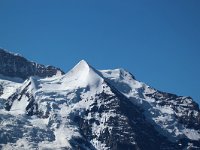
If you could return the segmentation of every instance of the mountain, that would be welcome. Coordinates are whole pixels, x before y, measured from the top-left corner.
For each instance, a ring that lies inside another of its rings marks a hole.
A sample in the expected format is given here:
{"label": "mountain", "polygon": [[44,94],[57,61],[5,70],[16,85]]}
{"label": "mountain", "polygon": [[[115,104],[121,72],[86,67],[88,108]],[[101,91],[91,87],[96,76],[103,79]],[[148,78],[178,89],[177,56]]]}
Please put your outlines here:
{"label": "mountain", "polygon": [[[167,150],[200,149],[200,110],[198,104],[190,97],[177,96],[177,95],[159,91],[139,81],[130,73],[123,69],[105,70],[97,70],[87,63],[86,61],[82,60],[73,68],[68,72],[64,74],[55,72],[53,76],[48,74],[40,76],[34,74],[27,78],[23,75],[15,75],[14,77],[5,73],[0,76],[0,149],[40,149],[49,150],[58,149],[62,150],[67,149],[72,150],[76,149],[87,150]],[[12,59],[16,55],[10,53]],[[12,68],[14,65],[5,64]],[[10,62],[9,60],[3,64]]]}
{"label": "mountain", "polygon": [[48,77],[50,77],[59,73],[63,74],[64,73],[61,69],[51,66],[46,66],[29,61],[23,57],[18,54],[11,53],[0,48],[0,74],[10,77],[18,77],[24,79],[25,79],[31,76]]}

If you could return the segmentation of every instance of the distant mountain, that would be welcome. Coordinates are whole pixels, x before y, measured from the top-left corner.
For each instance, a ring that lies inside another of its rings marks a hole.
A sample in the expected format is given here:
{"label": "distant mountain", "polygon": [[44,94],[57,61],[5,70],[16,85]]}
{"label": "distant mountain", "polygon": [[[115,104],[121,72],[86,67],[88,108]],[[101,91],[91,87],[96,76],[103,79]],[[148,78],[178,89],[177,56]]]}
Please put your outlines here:
{"label": "distant mountain", "polygon": [[[0,149],[45,149],[52,150],[56,149],[83,150],[175,150],[192,149],[196,150],[200,149],[200,110],[198,104],[189,97],[179,96],[157,90],[135,79],[133,75],[123,69],[107,70],[97,70],[88,64],[86,61],[82,60],[71,70],[64,75],[60,69],[54,68],[55,72],[51,74],[46,73],[41,75],[25,71],[18,75],[7,74],[5,70],[0,77]],[[2,63],[12,70],[14,65],[9,59],[16,63],[18,56],[4,51],[6,54],[13,55]],[[18,65],[16,72],[20,69],[20,65]],[[5,56],[0,54],[0,61],[2,56]],[[21,59],[26,59],[20,56]]]}
{"label": "distant mountain", "polygon": [[21,56],[18,54],[11,53],[4,50],[5,49],[0,49],[0,74],[11,77],[18,77],[24,79],[25,79],[31,76],[48,77],[50,77],[59,73],[63,74],[64,73],[61,69],[51,66],[46,66],[29,61],[25,58]]}

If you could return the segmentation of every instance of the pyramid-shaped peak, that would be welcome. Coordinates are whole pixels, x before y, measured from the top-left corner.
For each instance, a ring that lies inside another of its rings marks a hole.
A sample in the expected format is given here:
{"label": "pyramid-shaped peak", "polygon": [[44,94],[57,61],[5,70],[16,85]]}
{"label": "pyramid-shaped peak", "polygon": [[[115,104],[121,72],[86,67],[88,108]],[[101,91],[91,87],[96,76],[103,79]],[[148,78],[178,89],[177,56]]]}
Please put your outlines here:
{"label": "pyramid-shaped peak", "polygon": [[73,72],[82,71],[80,70],[85,71],[89,71],[90,69],[90,65],[84,60],[82,60],[76,65],[75,66],[72,70]]}
{"label": "pyramid-shaped peak", "polygon": [[68,76],[72,76],[70,77],[75,76],[73,77],[78,76],[84,77],[87,76],[88,73],[92,70],[93,70],[91,66],[84,60],[82,60],[78,62],[70,71],[65,74]]}
{"label": "pyramid-shaped peak", "polygon": [[78,64],[74,66],[71,70],[64,75],[61,80],[62,80],[63,84],[66,84],[66,87],[70,88],[85,87],[89,86],[92,87],[96,87],[100,85],[103,81],[103,79],[100,73],[94,68],[88,64],[85,60],[81,60]]}
{"label": "pyramid-shaped peak", "polygon": [[87,67],[91,66],[86,62],[88,61],[82,60],[75,66],[80,66],[84,67],[83,66]]}

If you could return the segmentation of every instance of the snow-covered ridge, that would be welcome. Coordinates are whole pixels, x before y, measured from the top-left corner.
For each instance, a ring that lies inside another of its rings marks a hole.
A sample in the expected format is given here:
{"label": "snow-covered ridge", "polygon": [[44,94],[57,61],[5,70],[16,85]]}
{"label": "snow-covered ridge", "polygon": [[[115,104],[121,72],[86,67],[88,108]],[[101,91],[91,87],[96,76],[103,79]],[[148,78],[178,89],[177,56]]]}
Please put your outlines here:
{"label": "snow-covered ridge", "polygon": [[[198,105],[189,97],[182,97],[159,91],[135,79],[133,75],[124,69],[104,70],[97,70],[84,60],[82,60],[66,74],[49,77],[40,77],[32,76],[22,83],[15,83],[14,79],[10,84],[13,88],[9,94],[0,101],[3,106],[7,109],[0,107],[0,142],[0,148],[5,149],[14,149],[24,147],[24,149],[63,149],[61,148],[74,149],[79,148],[87,150],[100,149],[135,149],[139,147],[141,149],[187,149],[196,147],[200,147],[200,117],[200,113]],[[5,78],[1,78],[0,83],[4,90],[8,87],[1,83],[6,82]],[[34,136],[35,132],[39,136]]]}
{"label": "snow-covered ridge", "polygon": [[[197,103],[193,102],[191,98],[187,97],[180,97],[172,94],[161,92],[149,86],[144,83],[138,81],[129,73],[123,69],[116,69],[114,70],[103,70],[101,71],[104,77],[107,78],[109,83],[110,83],[128,98],[135,104],[139,106],[145,111],[145,115],[150,122],[155,126],[160,133],[168,137],[170,140],[175,141],[180,138],[186,137],[192,140],[200,140],[200,133],[192,129],[187,129],[183,123],[184,121],[180,123],[176,118],[180,117],[181,118],[187,117],[188,115],[193,114],[195,118],[200,118],[199,108]],[[153,95],[159,95],[159,98],[154,97]],[[200,123],[198,120],[196,124]]]}

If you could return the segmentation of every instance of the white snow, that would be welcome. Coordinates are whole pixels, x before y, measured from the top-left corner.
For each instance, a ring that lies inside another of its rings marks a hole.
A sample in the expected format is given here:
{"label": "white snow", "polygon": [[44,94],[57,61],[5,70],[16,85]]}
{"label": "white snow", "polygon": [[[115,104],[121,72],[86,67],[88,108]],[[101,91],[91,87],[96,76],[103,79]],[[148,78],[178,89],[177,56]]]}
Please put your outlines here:
{"label": "white snow", "polygon": [[3,87],[3,93],[1,96],[0,94],[0,98],[6,99],[12,94],[16,91],[16,89],[20,87],[22,85],[23,81],[22,79],[18,78],[13,78],[4,76],[0,74],[0,85],[4,86]]}
{"label": "white snow", "polygon": [[[164,106],[162,107],[157,104],[155,99],[145,97],[145,94],[155,93],[155,90],[147,85],[134,79],[131,74],[123,69],[103,70],[98,71],[89,65],[86,61],[82,60],[72,69],[64,75],[58,74],[52,77],[46,78],[31,77],[22,83],[21,79],[7,79],[6,77],[0,76],[0,83],[4,88],[4,93],[0,98],[4,98],[7,99],[10,95],[16,91],[20,92],[26,88],[28,93],[32,95],[38,104],[38,109],[45,114],[44,117],[38,118],[36,115],[25,119],[29,122],[28,126],[35,127],[39,129],[46,129],[50,128],[54,132],[55,138],[54,142],[44,141],[38,143],[39,149],[60,149],[64,147],[72,148],[69,142],[73,137],[82,137],[77,126],[73,124],[70,118],[76,116],[74,115],[83,116],[85,110],[92,108],[91,106],[94,102],[92,99],[96,94],[104,92],[111,95],[113,94],[109,86],[107,86],[107,82],[108,82],[128,98],[134,103],[141,106],[145,111],[146,117],[151,119],[149,120],[157,129],[159,131],[170,139],[176,140],[180,137],[187,136],[189,139],[196,140],[200,139],[200,133],[195,130],[185,128],[183,125],[178,124],[174,116],[178,114],[169,106]],[[17,118],[22,117],[26,111],[25,109],[29,103],[26,93],[24,94],[19,101],[15,100],[10,112],[0,109],[0,115],[12,115]],[[105,122],[108,118],[116,116],[116,114],[110,110],[108,113],[102,113],[101,116],[88,114],[87,119],[94,118],[100,122],[100,125],[93,124],[91,133],[98,136],[106,126]],[[25,137],[20,139],[13,145],[9,143],[4,145],[4,148],[11,149],[16,146],[19,149],[32,149],[31,144]],[[95,139],[90,142],[98,149],[107,149],[104,144]],[[2,122],[1,127],[12,123],[8,122]],[[100,107],[101,103],[105,104],[107,103],[97,101],[97,107]],[[108,102],[112,103],[112,99]]]}

